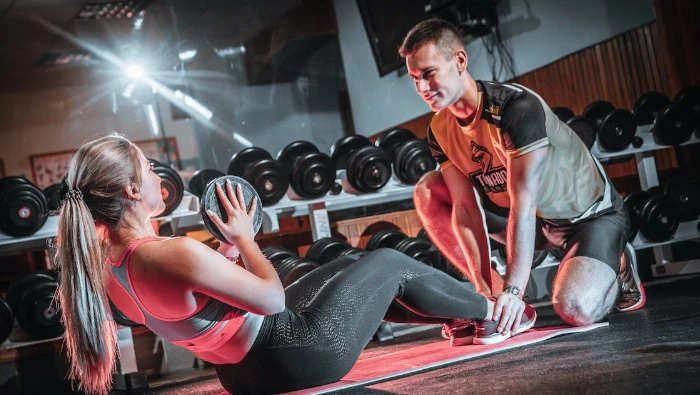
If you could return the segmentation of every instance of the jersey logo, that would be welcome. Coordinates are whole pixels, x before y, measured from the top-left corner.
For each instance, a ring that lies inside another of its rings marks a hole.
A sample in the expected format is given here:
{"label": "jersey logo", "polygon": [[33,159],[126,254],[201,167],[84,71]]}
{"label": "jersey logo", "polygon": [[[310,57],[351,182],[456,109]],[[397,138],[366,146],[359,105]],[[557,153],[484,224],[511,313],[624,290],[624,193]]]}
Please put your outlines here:
{"label": "jersey logo", "polygon": [[496,105],[492,104],[490,104],[486,111],[496,116],[498,116],[500,111],[500,107]]}
{"label": "jersey logo", "polygon": [[492,161],[493,155],[484,147],[472,142],[471,144],[472,160],[480,166],[481,170],[470,173],[470,177],[473,183],[481,187],[484,192],[491,193],[505,192],[507,189],[507,173],[504,166],[500,166],[496,168],[492,168]]}

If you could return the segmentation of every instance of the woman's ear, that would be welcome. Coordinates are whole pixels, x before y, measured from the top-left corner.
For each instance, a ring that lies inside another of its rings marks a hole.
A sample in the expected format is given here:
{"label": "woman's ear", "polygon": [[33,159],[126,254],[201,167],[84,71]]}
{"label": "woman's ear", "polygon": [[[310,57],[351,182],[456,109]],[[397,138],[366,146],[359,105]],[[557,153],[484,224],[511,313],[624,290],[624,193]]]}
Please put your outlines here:
{"label": "woman's ear", "polygon": [[125,195],[127,199],[133,201],[137,201],[141,200],[140,192],[140,188],[139,187],[136,183],[130,181],[129,185],[126,186],[124,190]]}

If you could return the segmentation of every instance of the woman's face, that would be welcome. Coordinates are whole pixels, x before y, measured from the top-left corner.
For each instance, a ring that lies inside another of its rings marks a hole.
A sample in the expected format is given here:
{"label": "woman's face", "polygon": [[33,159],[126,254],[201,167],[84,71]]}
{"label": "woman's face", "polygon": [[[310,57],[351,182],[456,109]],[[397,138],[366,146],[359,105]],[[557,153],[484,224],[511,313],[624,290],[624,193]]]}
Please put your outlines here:
{"label": "woman's face", "polygon": [[161,187],[161,177],[153,171],[153,167],[141,152],[139,156],[141,165],[141,189],[142,201],[148,213],[153,216],[156,216],[165,210],[165,205],[163,198]]}

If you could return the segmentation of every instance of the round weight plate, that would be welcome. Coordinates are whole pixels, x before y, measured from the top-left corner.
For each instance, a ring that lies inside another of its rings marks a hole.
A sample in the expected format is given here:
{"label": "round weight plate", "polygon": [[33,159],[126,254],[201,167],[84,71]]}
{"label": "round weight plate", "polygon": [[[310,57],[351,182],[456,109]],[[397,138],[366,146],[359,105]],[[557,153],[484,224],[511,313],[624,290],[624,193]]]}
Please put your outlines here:
{"label": "round weight plate", "polygon": [[153,159],[148,159],[153,165],[153,170],[161,179],[161,195],[166,207],[163,212],[158,215],[162,216],[166,216],[173,212],[179,205],[184,195],[184,183],[177,171],[170,167]]}
{"label": "round weight plate", "polygon": [[693,120],[694,112],[691,106],[683,104],[674,104],[666,108],[657,115],[652,131],[655,142],[661,145],[677,145],[688,141],[693,133]]}
{"label": "round weight plate", "polygon": [[285,274],[284,278],[281,279],[282,283],[285,288],[294,283],[301,278],[312,271],[318,268],[320,266],[310,261],[299,258],[290,268]]}
{"label": "round weight plate", "polygon": [[429,241],[422,239],[410,237],[407,237],[396,244],[395,249],[400,252],[414,259],[424,263],[434,268],[444,272],[445,268],[443,262],[442,257],[435,247]]}
{"label": "round weight plate", "polygon": [[4,299],[0,298],[0,345],[7,339],[12,331],[14,324],[14,316],[12,311],[8,303]]}
{"label": "round weight plate", "polygon": [[[226,180],[230,181],[235,195],[236,191],[236,186],[240,184],[247,211],[251,209],[253,197],[257,197],[257,194],[252,186],[242,178],[234,176],[224,176],[211,181],[205,189],[200,200],[200,214],[203,220],[205,226],[210,233],[219,240],[229,243],[214,223],[207,214],[205,210],[210,210],[217,214],[225,224],[228,219],[226,212],[216,193],[216,185],[220,185],[226,194]],[[261,200],[260,202],[259,196],[256,201],[256,208],[253,220],[253,226],[254,234],[258,232],[262,224],[263,216]]]}
{"label": "round weight plate", "polygon": [[385,186],[388,182],[392,173],[390,159],[383,150],[370,144],[354,151],[351,155],[347,164],[347,178],[351,185],[357,190],[361,192],[376,192]]}
{"label": "round weight plate", "polygon": [[616,109],[612,104],[608,102],[603,100],[599,100],[591,103],[583,110],[582,115],[586,116],[590,118],[595,121],[597,125],[601,125],[606,116]]}
{"label": "round weight plate", "polygon": [[566,122],[575,116],[574,112],[569,108],[567,107],[561,106],[557,106],[559,107],[554,107],[551,109],[553,112],[561,121]]}
{"label": "round weight plate", "polygon": [[275,267],[275,264],[281,262],[285,258],[291,256],[297,255],[288,250],[283,248],[274,246],[263,248],[262,252],[267,258]]}
{"label": "round weight plate", "polygon": [[671,104],[671,100],[664,94],[656,91],[651,91],[643,94],[635,101],[632,111],[634,115],[638,125],[645,125],[653,123],[657,115],[662,109]]}
{"label": "round weight plate", "polygon": [[310,199],[321,197],[328,193],[335,182],[336,171],[331,159],[329,156],[319,152],[309,152],[300,157],[295,160],[290,181],[290,185],[297,195],[303,198]]}
{"label": "round weight plate", "polygon": [[127,327],[137,327],[142,325],[133,321],[128,318],[115,306],[111,300],[109,300],[109,304],[113,320],[118,324]]}
{"label": "round weight plate", "polygon": [[394,172],[399,180],[403,183],[411,185],[415,185],[425,173],[435,170],[437,167],[437,163],[431,153],[429,146],[424,140],[418,139],[414,139],[405,142],[398,147],[393,158]]}
{"label": "round weight plate", "polygon": [[22,237],[32,235],[42,227],[48,218],[48,203],[42,191],[37,187],[30,183],[17,183],[4,190],[0,199],[0,229],[4,232],[15,237]]}
{"label": "round weight plate", "polygon": [[680,216],[677,209],[671,200],[662,195],[653,195],[647,200],[642,209],[642,214],[639,231],[650,240],[659,242],[668,240],[672,238],[677,230],[680,222]]}
{"label": "round weight plate", "polygon": [[315,152],[319,152],[318,148],[312,143],[305,141],[296,141],[291,143],[286,146],[278,153],[277,158],[285,167],[285,168],[290,169],[290,174],[294,166],[295,161],[300,157],[304,156],[305,154]]}
{"label": "round weight plate", "polygon": [[683,88],[678,92],[674,98],[674,103],[680,103],[688,105],[694,108],[695,112],[700,111],[700,86],[691,85]]}
{"label": "round weight plate", "polygon": [[228,175],[232,175],[242,177],[244,177],[247,168],[256,162],[263,159],[271,159],[272,157],[269,152],[259,147],[248,147],[234,154],[229,162],[228,171]]}
{"label": "round weight plate", "polygon": [[599,129],[596,124],[593,120],[585,116],[575,116],[570,118],[566,123],[583,142],[589,150],[592,148],[595,142],[597,133]]}
{"label": "round weight plate", "polygon": [[349,159],[353,152],[365,146],[370,146],[372,145],[369,139],[364,136],[358,135],[352,135],[350,136],[342,137],[335,142],[331,148],[330,152],[330,156],[335,166],[336,170],[347,168]]}
{"label": "round weight plate", "polygon": [[63,197],[61,193],[63,189],[62,183],[56,183],[58,184],[53,184],[47,187],[42,191],[47,201],[48,205],[48,210],[53,212],[57,211],[60,207]]}
{"label": "round weight plate", "polygon": [[305,258],[317,264],[322,265],[327,263],[338,257],[343,251],[352,248],[352,246],[344,240],[333,237],[326,237],[315,241],[310,247],[305,256]]}
{"label": "round weight plate", "polygon": [[32,272],[29,272],[22,275],[10,283],[7,290],[7,301],[11,308],[15,311],[17,310],[17,304],[23,291],[37,284],[44,282],[53,283],[57,282],[57,278],[53,273],[44,271],[36,271]]}
{"label": "round weight plate", "polygon": [[198,197],[201,197],[204,190],[209,182],[214,179],[227,175],[218,170],[214,169],[203,169],[195,172],[190,179],[188,183],[189,191],[191,193]]}
{"label": "round weight plate", "polygon": [[286,193],[289,186],[289,174],[280,161],[272,158],[266,158],[258,161],[248,168],[243,178],[250,182],[260,197],[263,206],[271,205],[278,202]]}
{"label": "round weight plate", "polygon": [[57,283],[52,283],[47,282],[34,285],[24,290],[21,294],[16,312],[17,321],[24,331],[36,339],[45,339],[55,337],[61,335],[64,331],[61,321],[61,313],[57,303],[54,297],[57,287]]}
{"label": "round weight plate", "polygon": [[393,229],[385,229],[376,232],[372,236],[367,243],[366,248],[367,250],[372,251],[381,248],[395,248],[396,244],[402,240],[409,237],[400,231]]}
{"label": "round weight plate", "polygon": [[647,191],[640,190],[631,193],[625,196],[623,200],[625,208],[627,209],[630,217],[631,227],[631,231],[628,240],[631,242],[636,236],[640,227],[642,210],[644,204],[650,195]]}
{"label": "round weight plate", "polygon": [[401,128],[387,131],[381,134],[375,142],[376,146],[383,149],[390,156],[388,157],[394,158],[397,149],[400,144],[404,142],[409,140],[416,139],[415,134],[409,130]]}
{"label": "round weight plate", "polygon": [[681,221],[688,221],[697,220],[700,215],[700,185],[695,184],[689,178],[676,178],[668,181],[664,186],[664,195],[668,198],[675,204],[679,212]]}
{"label": "round weight plate", "polygon": [[429,240],[429,238],[427,234],[427,231],[422,227],[421,227],[416,237],[419,238],[426,240]]}
{"label": "round weight plate", "polygon": [[602,124],[598,134],[598,142],[601,149],[613,152],[620,151],[628,147],[632,142],[635,136],[636,130],[636,120],[631,112],[623,109],[619,109],[613,111],[606,116]]}

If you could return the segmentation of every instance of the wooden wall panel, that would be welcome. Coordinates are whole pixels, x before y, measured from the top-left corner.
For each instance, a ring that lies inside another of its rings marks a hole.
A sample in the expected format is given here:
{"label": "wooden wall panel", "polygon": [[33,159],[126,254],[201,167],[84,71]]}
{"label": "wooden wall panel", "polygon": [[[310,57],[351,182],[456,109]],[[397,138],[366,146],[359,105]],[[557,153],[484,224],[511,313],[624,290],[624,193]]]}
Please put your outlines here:
{"label": "wooden wall panel", "polygon": [[[571,108],[576,114],[580,114],[587,105],[596,100],[607,100],[617,107],[631,109],[635,100],[643,93],[654,90],[673,97],[678,89],[672,86],[670,77],[666,65],[656,22],[652,22],[606,41],[581,50],[544,67],[518,77],[515,81],[539,93],[551,107],[564,106]],[[637,170],[634,159],[625,162],[604,165],[612,178],[636,176]],[[669,170],[678,167],[678,162],[673,148],[658,151],[654,153],[659,171]],[[411,130],[419,137],[425,136],[432,114],[429,113],[397,126]]]}

